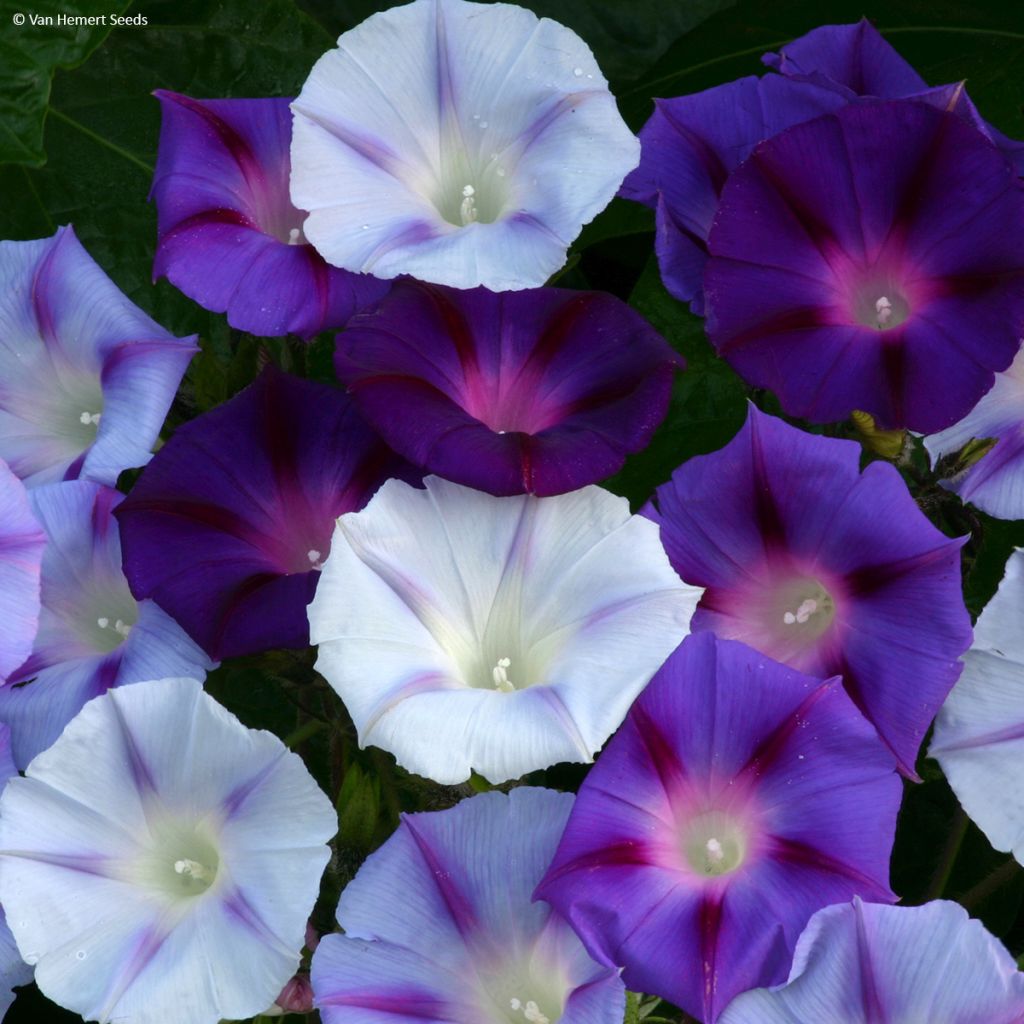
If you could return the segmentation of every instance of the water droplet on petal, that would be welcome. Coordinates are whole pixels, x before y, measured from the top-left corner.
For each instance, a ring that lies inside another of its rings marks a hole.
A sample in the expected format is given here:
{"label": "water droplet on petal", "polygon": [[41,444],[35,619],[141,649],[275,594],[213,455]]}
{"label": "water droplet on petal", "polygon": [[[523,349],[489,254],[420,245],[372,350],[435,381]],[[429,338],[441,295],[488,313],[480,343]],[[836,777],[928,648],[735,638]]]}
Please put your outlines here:
{"label": "water droplet on petal", "polygon": [[88,954],[85,950],[78,950],[76,953],[76,958],[81,961],[86,959]]}
{"label": "water droplet on petal", "polygon": [[583,73],[584,73],[582,68],[577,67],[573,69],[573,75],[576,77],[582,77]]}

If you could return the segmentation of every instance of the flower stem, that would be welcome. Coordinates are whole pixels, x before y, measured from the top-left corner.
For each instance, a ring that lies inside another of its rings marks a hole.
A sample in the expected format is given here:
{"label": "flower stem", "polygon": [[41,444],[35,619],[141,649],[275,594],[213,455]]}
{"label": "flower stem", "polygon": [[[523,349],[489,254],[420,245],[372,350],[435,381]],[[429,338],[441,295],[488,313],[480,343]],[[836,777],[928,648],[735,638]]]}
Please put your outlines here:
{"label": "flower stem", "polygon": [[969,826],[969,820],[962,808],[958,805],[951,823],[951,827],[925,896],[925,902],[940,898],[946,889]]}
{"label": "flower stem", "polygon": [[290,749],[294,749],[303,742],[327,727],[324,721],[316,719],[310,719],[298,727],[285,737],[283,741],[286,746]]}

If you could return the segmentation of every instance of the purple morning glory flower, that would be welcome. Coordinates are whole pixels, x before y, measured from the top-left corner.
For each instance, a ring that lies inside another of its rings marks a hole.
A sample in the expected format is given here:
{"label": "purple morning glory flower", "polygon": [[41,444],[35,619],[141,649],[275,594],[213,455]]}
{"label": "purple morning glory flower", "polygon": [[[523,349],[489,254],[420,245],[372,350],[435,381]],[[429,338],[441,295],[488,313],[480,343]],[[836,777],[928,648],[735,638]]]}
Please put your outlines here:
{"label": "purple morning glory flower", "polygon": [[32,512],[24,484],[0,461],[0,616],[5,625],[0,635],[0,684],[21,665],[30,653],[38,626],[40,607],[40,576],[45,537]]}
{"label": "purple morning glory flower", "polygon": [[773,662],[746,646],[702,634],[686,639],[645,689],[581,787],[555,858],[536,893],[568,918],[593,955],[605,964],[624,967],[623,979],[629,988],[658,995],[711,1024],[733,996],[754,986],[783,981],[800,931],[818,908],[859,895],[882,902],[895,900],[887,885],[889,859],[902,789],[891,758],[835,679],[820,681]]}
{"label": "purple morning glory flower", "polygon": [[163,276],[206,309],[225,313],[231,326],[263,337],[292,333],[307,339],[322,330],[342,327],[354,312],[383,295],[388,285],[374,278],[329,267],[304,237],[301,224],[306,214],[293,207],[289,195],[289,149],[293,124],[288,99],[234,99],[198,100],[173,92],[157,90],[164,117],[152,194],[159,213],[159,239],[154,265],[154,278]]}
{"label": "purple morning glory flower", "polygon": [[268,366],[255,382],[231,400],[179,428],[146,469],[117,513],[121,525],[125,572],[136,598],[153,598],[216,660],[279,647],[305,647],[309,642],[306,608],[316,589],[320,568],[328,553],[337,516],[361,508],[385,479],[408,469],[367,426],[344,393],[328,385],[292,377]]}
{"label": "purple morning glory flower", "polygon": [[820,26],[783,47],[779,53],[767,53],[762,58],[762,62],[794,80],[803,80],[837,90],[851,99],[864,96],[886,99],[909,98],[930,100],[937,92],[944,90],[949,93],[949,101],[943,105],[974,125],[998,147],[1015,166],[1019,174],[1024,174],[1024,143],[1008,138],[981,118],[961,83],[930,89],[924,80],[881,35],[866,18],[854,24]]}
{"label": "purple morning glory flower", "polygon": [[653,208],[656,213],[655,249],[666,290],[682,301],[689,302],[693,313],[704,314],[703,275],[708,258],[707,239],[718,205],[720,193],[730,173],[748,157],[758,143],[789,127],[843,107],[850,101],[833,89],[770,75],[760,78],[750,76],[691,95],[655,100],[655,111],[640,132],[641,162],[625,179],[619,194]]}
{"label": "purple morning glory flower", "polygon": [[951,479],[939,481],[941,485],[957,493],[965,501],[995,517],[1010,520],[1024,519],[1024,351],[1021,351],[1006,371],[995,374],[995,384],[963,419],[939,433],[925,437],[924,444],[932,460],[960,450],[973,440],[992,440],[996,443],[978,459]]}
{"label": "purple morning glory flower", "polygon": [[46,546],[42,556],[42,604],[38,633],[30,655],[9,678],[10,685],[0,688],[0,720],[12,729],[14,760],[21,769],[38,753],[50,746],[86,702],[116,686],[173,674],[202,678],[213,665],[182,629],[152,601],[135,601],[123,573],[117,523],[112,513],[123,497],[112,489],[83,480],[35,488],[30,494],[33,512],[45,531]]}
{"label": "purple morning glory flower", "polygon": [[799,939],[789,982],[777,988],[743,993],[724,1011],[719,1024],[818,1024],[826,1021],[847,1024],[1017,1024],[1024,1019],[1024,977],[1005,948],[959,905],[945,900],[912,907],[875,905],[854,899],[853,903],[825,908],[816,913]]}
{"label": "purple morning glory flower", "polygon": [[460,288],[484,286],[496,291],[540,286],[563,265],[569,243],[611,201],[625,174],[636,166],[640,147],[624,121],[588,46],[570,29],[519,6],[447,0],[417,0],[373,15],[338,39],[338,46],[317,61],[294,104],[291,192],[296,205],[310,212],[302,230],[330,264],[388,279],[403,275]]}
{"label": "purple morning glory flower", "polygon": [[1024,312],[1024,189],[1010,164],[982,135],[957,117],[921,103],[898,101],[858,103],[792,128],[759,145],[725,184],[708,242],[711,257],[704,275],[708,335],[716,348],[748,382],[774,390],[787,413],[820,422],[842,419],[858,408],[872,414],[884,427],[936,431],[964,416],[1016,355]]}
{"label": "purple morning glory flower", "polygon": [[750,407],[746,425],[724,449],[682,464],[645,512],[661,525],[661,537],[674,568],[686,581],[706,588],[690,627],[747,643],[771,657],[817,677],[840,675],[849,694],[892,750],[905,774],[913,776],[915,757],[924,734],[960,672],[959,657],[971,642],[970,620],[962,599],[959,550],[964,540],[947,538],[923,516],[894,467],[878,461],[859,471],[860,446],[853,442],[810,435]]}
{"label": "purple morning glory flower", "polygon": [[306,922],[315,901],[337,823],[335,811],[301,762],[272,733],[248,729],[206,694],[197,680],[168,678],[117,688],[87,703],[52,747],[31,761],[24,778],[11,779],[0,798],[0,895],[21,954],[35,966],[35,980],[45,996],[88,1019],[124,1024],[214,1024],[222,1018],[245,1019],[265,1011],[298,967]]}
{"label": "purple morning glory flower", "polygon": [[[0,1022],[4,1017],[14,1001],[15,995],[11,990],[15,987],[27,984],[33,979],[33,968],[23,960],[8,926],[4,912],[0,907]],[[10,733],[6,726],[0,724],[0,789],[6,786],[8,780],[18,775],[17,769],[12,759]]]}
{"label": "purple morning glory flower", "polygon": [[69,226],[47,239],[0,243],[0,456],[28,486],[81,477],[113,485],[122,470],[146,464],[185,369],[196,350],[195,337],[175,339],[128,300],[82,247]]}
{"label": "purple morning glory flower", "polygon": [[667,411],[674,371],[684,363],[640,315],[611,295],[547,288],[500,294],[481,289],[463,291],[402,280],[377,309],[357,317],[339,338],[335,367],[364,415],[394,449],[429,471],[496,495],[562,493],[593,483],[619,470],[627,454],[643,449]]}
{"label": "purple morning glory flower", "polygon": [[369,858],[342,894],[337,917],[346,934],[323,937],[312,959],[312,983],[323,1024],[395,1024],[420,1020],[462,1024],[621,1024],[625,1005],[624,988],[615,971],[593,961],[567,923],[543,903],[531,902],[531,895],[552,856],[573,802],[572,795],[524,786],[508,794],[490,793],[476,796],[442,812],[404,815],[396,832]]}

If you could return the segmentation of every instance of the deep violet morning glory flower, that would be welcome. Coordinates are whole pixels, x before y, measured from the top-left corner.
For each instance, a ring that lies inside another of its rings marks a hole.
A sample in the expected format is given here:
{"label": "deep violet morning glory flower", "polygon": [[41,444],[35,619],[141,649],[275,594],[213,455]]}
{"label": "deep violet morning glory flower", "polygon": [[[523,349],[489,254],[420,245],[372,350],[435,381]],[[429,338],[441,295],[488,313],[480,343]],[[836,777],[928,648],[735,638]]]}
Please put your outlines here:
{"label": "deep violet morning glory flower", "polygon": [[151,600],[135,601],[121,567],[122,555],[114,510],[123,498],[116,490],[87,481],[73,481],[36,488],[29,492],[33,511],[45,533],[46,545],[42,557],[42,605],[38,632],[31,653],[9,677],[9,685],[0,689],[0,720],[11,728],[15,763],[21,768],[52,743],[85,703],[113,687],[174,673],[202,679],[213,665],[203,652],[168,615]]}
{"label": "deep violet morning glory flower", "polygon": [[[15,987],[27,984],[32,980],[33,968],[24,962],[8,926],[4,912],[0,907],[0,1020],[3,1019],[15,999],[15,995],[11,990]],[[10,733],[6,726],[0,724],[0,790],[13,777],[17,777],[18,772],[12,759]]]}
{"label": "deep violet morning glory flower", "polygon": [[559,762],[588,762],[621,722],[633,700],[685,633],[700,591],[682,584],[669,564],[653,523],[629,513],[628,502],[595,486],[552,497],[496,497],[431,476],[422,491],[398,480],[387,481],[363,511],[340,516],[318,590],[309,610],[311,642],[319,647],[317,669],[344,700],[362,742],[388,750],[409,770],[445,784],[465,781],[473,769],[495,784]]}
{"label": "deep violet morning glory flower", "polygon": [[28,486],[81,477],[112,485],[122,470],[146,464],[186,366],[196,351],[195,338],[174,338],[130,302],[81,246],[71,227],[62,227],[49,239],[0,243],[0,456]]}
{"label": "deep violet morning glory flower", "polygon": [[121,525],[125,572],[136,598],[153,598],[214,658],[220,659],[280,647],[308,646],[306,606],[313,596],[338,514],[361,508],[386,477],[408,469],[367,426],[344,393],[328,385],[292,377],[269,365],[254,383],[227,402],[179,428],[146,469],[117,513]]}
{"label": "deep violet morning glory flower", "polygon": [[[904,98],[923,99],[949,108],[974,125],[1000,149],[1015,166],[1019,174],[1024,174],[1024,143],[1010,139],[982,119],[960,83],[931,89],[924,80],[883,37],[866,18],[856,23],[821,26],[782,47],[779,53],[767,53],[762,58],[762,62],[785,76],[826,86],[842,93],[851,99],[862,96],[890,99]],[[945,104],[935,103],[935,98],[944,90],[953,90]]]}
{"label": "deep violet morning glory flower", "polygon": [[784,981],[797,937],[817,909],[859,895],[882,902],[895,900],[887,885],[889,859],[902,790],[893,760],[842,689],[839,679],[817,680],[768,659],[747,646],[705,634],[687,637],[648,685],[582,785],[554,859],[536,894],[567,917],[597,960],[622,968],[626,987],[666,998],[708,1024],[712,1024],[732,997],[750,987]]}
{"label": "deep violet morning glory flower", "polygon": [[842,419],[857,409],[871,413],[883,427],[933,432],[964,416],[1017,354],[1024,315],[1024,190],[1011,165],[980,133],[954,115],[911,101],[859,103],[794,127],[760,144],[724,186],[708,243],[711,254],[704,276],[708,334],[715,347],[749,383],[774,390],[787,413],[820,422]]}
{"label": "deep violet morning glory flower", "polygon": [[684,362],[638,313],[611,295],[547,288],[499,294],[482,289],[463,291],[402,280],[377,309],[357,317],[340,337],[334,365],[362,412],[393,449],[440,476],[499,495],[521,493],[558,494],[598,481],[619,470],[627,454],[643,449],[667,411],[674,372]]}
{"label": "deep violet morning glory flower", "polygon": [[961,804],[996,849],[1011,853],[1024,863],[1024,667],[1024,553],[1021,549],[1011,555],[998,591],[978,618],[973,646],[964,656],[964,671],[936,719],[929,755],[938,760]]}
{"label": "deep violet morning glory flower", "polygon": [[1019,352],[1008,370],[996,374],[994,385],[964,418],[944,431],[925,437],[924,444],[932,460],[961,450],[973,440],[995,442],[993,446],[968,466],[940,484],[992,516],[1010,520],[1024,519],[1024,352]]}
{"label": "deep violet morning glory flower", "polygon": [[903,771],[912,777],[917,750],[932,719],[960,673],[959,657],[971,642],[970,620],[962,599],[959,550],[964,540],[947,538],[924,518],[893,465],[875,461],[859,472],[860,446],[854,442],[809,435],[750,406],[746,425],[724,449],[682,464],[645,511],[661,525],[661,537],[673,565],[684,580],[706,588],[691,627],[750,644],[769,656],[817,677],[842,675],[845,688],[894,753]]}
{"label": "deep violet morning glory flower", "polygon": [[876,905],[856,899],[851,903],[818,910],[799,939],[788,983],[777,988],[743,993],[724,1011],[719,1024],[901,1024],[1018,1024],[1024,1017],[1024,978],[1007,950],[958,904],[943,900],[912,907]]}
{"label": "deep violet morning glory flower", "polygon": [[40,577],[45,536],[33,514],[24,485],[0,459],[0,616],[5,625],[0,635],[0,684],[28,658],[37,631],[40,609]]}
{"label": "deep violet morning glory flower", "polygon": [[24,778],[12,779],[0,799],[0,895],[21,954],[35,966],[35,980],[45,996],[90,1020],[143,1024],[213,1024],[222,1018],[245,1019],[266,1010],[298,966],[306,921],[314,903],[337,823],[334,810],[298,757],[269,732],[248,729],[189,679],[163,679],[117,688],[88,703],[52,747],[31,761]]}
{"label": "deep violet morning glory flower", "polygon": [[380,297],[387,289],[385,282],[328,266],[301,233],[304,214],[292,205],[289,195],[289,149],[293,125],[288,99],[230,99],[200,100],[158,89],[163,121],[152,195],[158,206],[159,236],[153,277],[165,276],[198,304],[216,312],[225,312],[232,327],[265,337],[293,333],[306,339],[324,329],[342,327],[356,310]]}
{"label": "deep violet morning glory flower", "polygon": [[291,192],[295,206],[311,211],[302,228],[329,264],[390,279],[402,274],[463,289],[483,285],[495,291],[540,286],[563,264],[568,247],[583,227],[609,203],[624,177],[639,161],[639,144],[622,119],[589,47],[570,29],[515,5],[470,3],[463,0],[420,0],[375,14],[339,38],[337,47],[318,60],[294,104]]}
{"label": "deep violet morning glory flower", "polygon": [[621,1024],[625,1005],[625,991],[616,971],[593,961],[567,923],[544,904],[530,898],[555,850],[573,802],[572,795],[523,786],[507,794],[483,793],[442,812],[404,815],[396,832],[368,859],[341,896],[337,917],[346,934],[324,936],[313,958],[312,979],[315,997],[324,1024],[393,1024],[398,1021],[426,1020],[457,1024]]}

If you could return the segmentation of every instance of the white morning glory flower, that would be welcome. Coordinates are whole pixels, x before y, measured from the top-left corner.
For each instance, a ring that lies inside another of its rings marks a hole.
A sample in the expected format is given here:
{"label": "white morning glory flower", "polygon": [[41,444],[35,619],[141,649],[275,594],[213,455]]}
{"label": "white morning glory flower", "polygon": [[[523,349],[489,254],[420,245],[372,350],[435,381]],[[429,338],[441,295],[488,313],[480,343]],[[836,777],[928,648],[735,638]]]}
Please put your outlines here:
{"label": "white morning glory flower", "polygon": [[[11,991],[14,987],[28,984],[33,978],[33,968],[24,962],[8,926],[2,908],[0,908],[0,1020],[3,1019],[15,999],[15,994]],[[6,726],[0,724],[0,788],[18,774],[12,758],[10,733]]]}
{"label": "white morning glory flower", "polygon": [[1010,557],[1002,584],[977,621],[972,648],[964,654],[964,670],[937,717],[929,755],[938,760],[961,804],[996,849],[1011,853],[1024,864],[1024,550],[1018,550]]}
{"label": "white morning glory flower", "polygon": [[407,769],[445,784],[465,781],[472,768],[495,784],[562,761],[588,762],[623,719],[631,703],[683,637],[702,590],[683,584],[667,561],[655,523],[629,513],[628,502],[595,486],[555,497],[497,497],[429,476],[422,491],[398,480],[387,481],[363,510],[340,517],[310,613],[311,641],[320,647],[317,668],[345,701],[362,742],[388,749]]}
{"label": "white morning glory flower", "polygon": [[610,202],[626,174],[639,163],[640,145],[622,119],[589,47],[570,29],[515,5],[470,3],[465,0],[418,0],[374,15],[338,39],[338,46],[318,60],[294,104],[291,186],[292,203],[309,213],[303,233],[329,264],[387,279],[403,274],[460,288],[482,285],[496,291],[541,286],[564,262],[567,248],[583,227]]}
{"label": "white morning glory flower", "polygon": [[11,779],[0,800],[0,898],[22,957],[36,967],[36,981],[45,996],[90,1020],[128,1024],[213,1024],[222,1018],[246,1018],[267,1008],[297,968],[306,925],[329,853],[325,843],[337,830],[334,811],[301,762],[271,733],[248,729],[206,694],[195,679],[164,679],[116,688],[88,703],[52,747],[31,761],[24,778]]}

